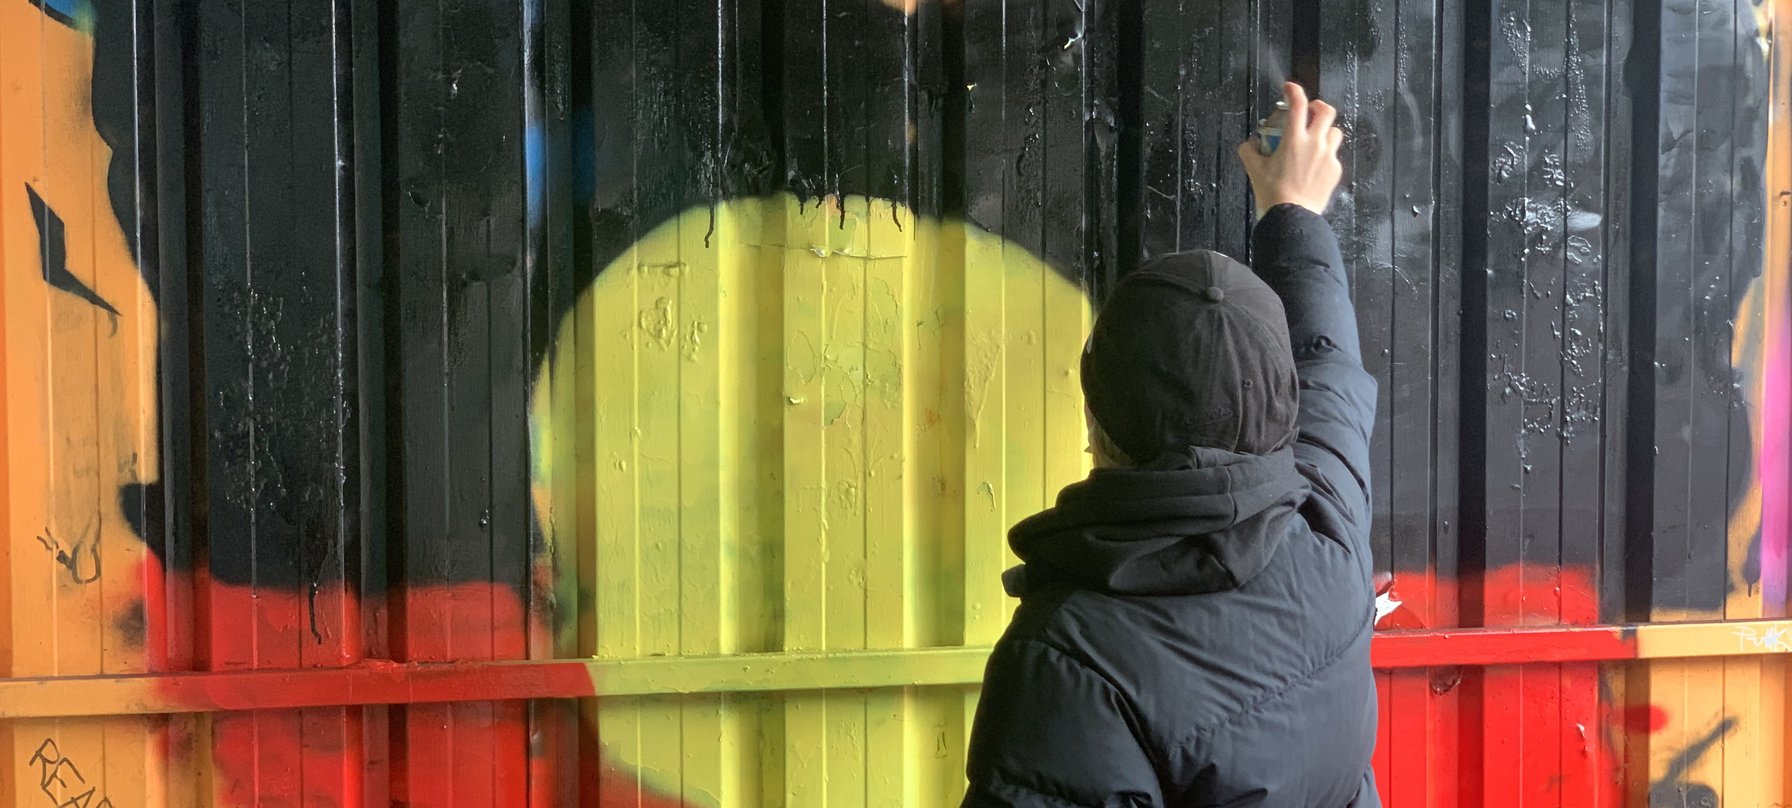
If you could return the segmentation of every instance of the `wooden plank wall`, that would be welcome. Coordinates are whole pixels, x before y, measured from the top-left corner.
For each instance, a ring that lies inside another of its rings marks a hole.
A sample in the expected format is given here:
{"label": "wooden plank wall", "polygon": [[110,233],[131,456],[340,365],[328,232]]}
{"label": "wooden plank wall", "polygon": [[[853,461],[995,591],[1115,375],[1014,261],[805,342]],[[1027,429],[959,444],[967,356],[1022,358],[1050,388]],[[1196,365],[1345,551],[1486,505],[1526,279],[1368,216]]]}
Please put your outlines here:
{"label": "wooden plank wall", "polygon": [[[0,0],[0,521],[0,673],[10,676],[347,666],[362,663],[734,654],[987,645],[1006,623],[1003,532],[1084,471],[1077,351],[1106,288],[1145,258],[1204,247],[1248,258],[1252,205],[1233,150],[1292,75],[1341,109],[1347,177],[1329,215],[1350,265],[1366,360],[1381,384],[1373,452],[1375,549],[1393,629],[1784,617],[1787,593],[1788,72],[1779,0],[442,0],[438,1]],[[491,702],[15,723],[0,733],[0,805],[100,804],[727,805],[953,805],[975,689],[952,687],[519,703],[493,682]],[[1378,778],[1390,805],[1768,804],[1786,799],[1785,663],[1757,658],[1383,673]]]}

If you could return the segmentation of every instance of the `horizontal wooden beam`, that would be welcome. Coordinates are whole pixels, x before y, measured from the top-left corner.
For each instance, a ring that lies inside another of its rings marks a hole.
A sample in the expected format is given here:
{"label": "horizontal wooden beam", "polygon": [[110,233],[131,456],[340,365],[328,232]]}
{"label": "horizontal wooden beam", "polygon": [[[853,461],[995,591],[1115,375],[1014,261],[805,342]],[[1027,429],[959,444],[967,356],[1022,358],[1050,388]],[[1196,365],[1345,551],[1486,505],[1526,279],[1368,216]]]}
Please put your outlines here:
{"label": "horizontal wooden beam", "polygon": [[[980,682],[989,647],[577,660],[403,664],[377,660],[335,668],[0,679],[0,719],[285,709],[327,706],[570,698],[618,698],[699,693],[852,690],[903,687],[970,687]],[[1373,642],[1373,664],[1384,669],[1750,656],[1792,653],[1792,620],[1662,624],[1450,629],[1378,632]]]}

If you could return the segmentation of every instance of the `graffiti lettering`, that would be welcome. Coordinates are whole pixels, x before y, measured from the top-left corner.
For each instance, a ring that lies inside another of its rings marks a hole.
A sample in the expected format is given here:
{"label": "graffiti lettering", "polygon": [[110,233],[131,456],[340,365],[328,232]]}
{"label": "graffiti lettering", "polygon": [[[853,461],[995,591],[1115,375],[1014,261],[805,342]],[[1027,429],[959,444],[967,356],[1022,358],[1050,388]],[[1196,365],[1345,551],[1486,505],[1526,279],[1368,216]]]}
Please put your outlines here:
{"label": "graffiti lettering", "polygon": [[1792,627],[1784,626],[1772,626],[1761,632],[1753,627],[1740,627],[1733,632],[1739,639],[1739,644],[1742,649],[1786,653],[1792,653]]}
{"label": "graffiti lettering", "polygon": [[[76,765],[64,757],[54,740],[46,737],[29,760],[28,765],[40,766],[40,790],[54,802],[56,808],[114,808],[108,797],[100,797],[96,804],[97,788],[88,785]],[[74,796],[65,797],[61,795],[76,792]]]}
{"label": "graffiti lettering", "polygon": [[90,541],[94,534],[91,523],[71,548],[64,548],[47,526],[42,534],[36,537],[39,543],[54,556],[55,561],[68,571],[73,581],[78,584],[87,584],[98,580],[102,572],[97,538]]}

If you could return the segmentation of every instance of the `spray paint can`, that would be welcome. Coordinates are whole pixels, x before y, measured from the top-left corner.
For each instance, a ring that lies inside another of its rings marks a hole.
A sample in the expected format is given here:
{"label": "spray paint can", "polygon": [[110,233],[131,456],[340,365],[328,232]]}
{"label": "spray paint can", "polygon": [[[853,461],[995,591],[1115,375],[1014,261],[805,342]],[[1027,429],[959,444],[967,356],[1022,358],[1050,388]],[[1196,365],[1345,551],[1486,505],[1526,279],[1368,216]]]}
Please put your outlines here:
{"label": "spray paint can", "polygon": [[1260,120],[1258,125],[1259,145],[1261,153],[1267,156],[1273,154],[1279,146],[1288,117],[1289,105],[1284,98],[1276,102],[1274,110],[1269,117]]}

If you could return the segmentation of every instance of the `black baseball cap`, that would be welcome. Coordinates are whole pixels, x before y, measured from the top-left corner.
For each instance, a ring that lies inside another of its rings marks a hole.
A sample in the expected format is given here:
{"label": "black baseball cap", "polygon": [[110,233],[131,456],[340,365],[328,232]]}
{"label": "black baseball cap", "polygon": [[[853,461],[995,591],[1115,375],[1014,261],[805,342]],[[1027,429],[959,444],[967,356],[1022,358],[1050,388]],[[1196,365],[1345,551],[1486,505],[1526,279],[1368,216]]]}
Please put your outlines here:
{"label": "black baseball cap", "polygon": [[1293,444],[1298,410],[1298,390],[1285,312],[1280,298],[1245,265],[1214,251],[1191,251],[1156,257],[1120,280],[1098,316],[1082,359],[1082,384],[1090,414],[1115,445],[1138,465],[1150,463],[1166,452],[1206,447],[1248,454],[1267,454]]}

